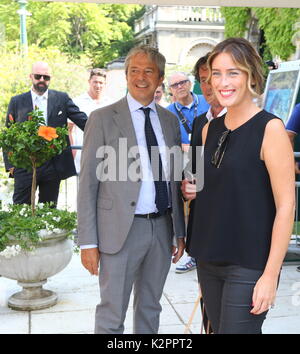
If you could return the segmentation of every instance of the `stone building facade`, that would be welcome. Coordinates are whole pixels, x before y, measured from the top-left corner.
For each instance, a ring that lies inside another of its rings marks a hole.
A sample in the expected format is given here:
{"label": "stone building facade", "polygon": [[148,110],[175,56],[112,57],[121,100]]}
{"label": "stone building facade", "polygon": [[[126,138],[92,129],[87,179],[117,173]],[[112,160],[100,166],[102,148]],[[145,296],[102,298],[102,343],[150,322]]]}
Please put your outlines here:
{"label": "stone building facade", "polygon": [[216,44],[224,39],[224,21],[221,15],[219,7],[183,6],[161,6],[153,5],[147,7],[146,11],[142,17],[135,22],[135,30],[136,38],[140,44],[147,44],[158,48],[166,58],[167,64],[174,65],[193,66],[199,57],[205,54],[213,48]]}

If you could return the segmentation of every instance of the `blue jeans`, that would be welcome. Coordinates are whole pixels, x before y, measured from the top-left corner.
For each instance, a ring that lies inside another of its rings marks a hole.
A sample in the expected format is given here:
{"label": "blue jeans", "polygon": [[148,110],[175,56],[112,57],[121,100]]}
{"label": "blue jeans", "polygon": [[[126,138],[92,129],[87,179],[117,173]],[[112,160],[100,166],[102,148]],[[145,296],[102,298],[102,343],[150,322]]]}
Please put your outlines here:
{"label": "blue jeans", "polygon": [[267,311],[259,315],[254,315],[250,313],[252,306],[252,300],[253,290],[257,281],[262,274],[261,270],[248,269],[237,265],[217,264],[197,262],[197,267],[198,277],[208,317],[211,323],[214,334],[260,334],[262,325],[266,317]]}

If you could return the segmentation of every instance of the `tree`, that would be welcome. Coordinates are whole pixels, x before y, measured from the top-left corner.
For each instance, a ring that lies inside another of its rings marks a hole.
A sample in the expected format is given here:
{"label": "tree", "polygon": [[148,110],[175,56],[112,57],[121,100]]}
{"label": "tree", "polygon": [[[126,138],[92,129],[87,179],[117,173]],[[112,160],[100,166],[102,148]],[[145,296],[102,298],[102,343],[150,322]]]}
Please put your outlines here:
{"label": "tree", "polygon": [[254,12],[259,22],[259,26],[264,32],[266,44],[273,56],[277,55],[283,60],[287,60],[295,51],[295,47],[292,41],[293,36],[296,31],[294,24],[299,21],[300,15],[300,9],[284,8],[254,8]]}
{"label": "tree", "polygon": [[[109,61],[117,57],[125,54],[134,45],[134,32],[133,30],[134,20],[144,12],[144,7],[140,5],[102,4],[43,2],[39,2],[29,1],[27,9],[31,14],[27,19],[27,25],[28,41],[29,45],[36,45],[42,48],[46,48],[50,46],[57,47],[60,51],[68,54],[78,59],[83,53],[90,58],[94,66],[98,66],[102,67]],[[6,41],[11,43],[10,46],[15,46],[19,39],[19,17],[17,13],[18,5],[14,0],[1,0],[0,11],[0,22],[4,24],[6,35]]]}
{"label": "tree", "polygon": [[0,7],[0,23],[4,25],[5,31],[5,40],[8,41],[14,41],[19,40],[20,32],[19,16],[17,13],[18,8],[19,10],[19,6],[16,1],[8,0],[1,0]]}
{"label": "tree", "polygon": [[263,32],[265,43],[262,43],[265,53],[270,53],[273,57],[277,55],[283,60],[287,60],[295,51],[295,47],[292,42],[292,39],[296,31],[294,26],[300,17],[300,9],[288,8],[260,8],[238,7],[231,7],[226,8],[220,8],[225,19],[225,37],[238,36],[244,36],[248,28],[252,16],[257,18],[258,22],[258,26]]}
{"label": "tree", "polygon": [[226,38],[233,37],[243,37],[247,29],[247,23],[249,22],[250,18],[250,8],[246,7],[222,7],[221,10],[222,16],[224,17],[225,21],[225,36]]}

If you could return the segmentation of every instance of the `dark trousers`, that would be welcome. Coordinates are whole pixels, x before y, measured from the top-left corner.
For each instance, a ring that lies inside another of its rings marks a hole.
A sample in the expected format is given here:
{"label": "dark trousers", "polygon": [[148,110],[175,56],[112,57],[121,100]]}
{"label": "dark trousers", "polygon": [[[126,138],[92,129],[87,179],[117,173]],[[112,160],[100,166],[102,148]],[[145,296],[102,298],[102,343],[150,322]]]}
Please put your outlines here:
{"label": "dark trousers", "polygon": [[[52,162],[50,161],[37,169],[37,186],[39,189],[39,195],[38,202],[40,203],[53,202],[56,206],[58,198],[60,182],[60,179],[58,178],[54,168]],[[32,177],[32,173],[27,172],[26,169],[16,168],[14,172],[14,183],[13,204],[31,204],[31,195]]]}
{"label": "dark trousers", "polygon": [[266,317],[267,311],[259,315],[254,315],[250,313],[252,306],[252,297],[255,284],[262,274],[263,271],[244,268],[236,265],[217,265],[209,263],[197,262],[197,271],[205,307],[214,333],[217,334],[260,334],[262,325]]}

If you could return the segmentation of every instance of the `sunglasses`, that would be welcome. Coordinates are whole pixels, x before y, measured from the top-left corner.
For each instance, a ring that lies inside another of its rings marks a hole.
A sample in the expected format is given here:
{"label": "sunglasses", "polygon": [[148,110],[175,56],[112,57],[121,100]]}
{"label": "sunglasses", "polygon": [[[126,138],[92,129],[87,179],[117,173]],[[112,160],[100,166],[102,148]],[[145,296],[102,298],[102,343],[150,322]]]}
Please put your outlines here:
{"label": "sunglasses", "polygon": [[48,75],[33,74],[33,75],[36,80],[40,80],[43,76],[43,78],[45,81],[50,81],[51,77]]}
{"label": "sunglasses", "polygon": [[187,79],[185,80],[183,80],[173,84],[170,84],[170,87],[174,89],[176,89],[180,86],[182,86],[186,84],[186,83],[190,81]]}
{"label": "sunglasses", "polygon": [[212,155],[211,162],[216,168],[219,168],[221,163],[228,144],[229,138],[229,136],[231,132],[232,131],[228,129],[222,133],[219,139],[215,153]]}

